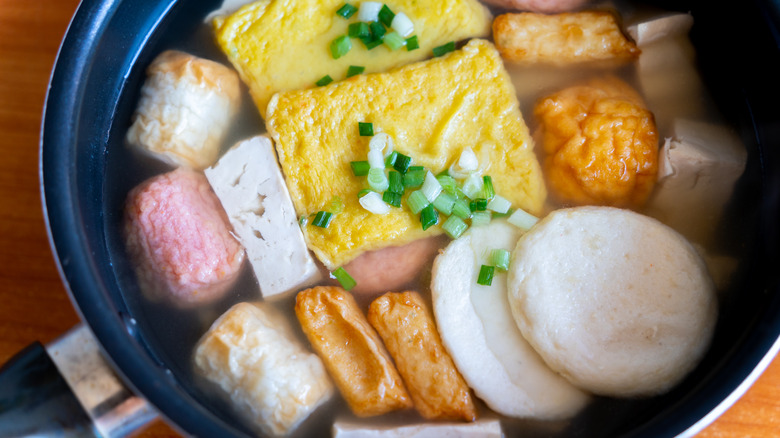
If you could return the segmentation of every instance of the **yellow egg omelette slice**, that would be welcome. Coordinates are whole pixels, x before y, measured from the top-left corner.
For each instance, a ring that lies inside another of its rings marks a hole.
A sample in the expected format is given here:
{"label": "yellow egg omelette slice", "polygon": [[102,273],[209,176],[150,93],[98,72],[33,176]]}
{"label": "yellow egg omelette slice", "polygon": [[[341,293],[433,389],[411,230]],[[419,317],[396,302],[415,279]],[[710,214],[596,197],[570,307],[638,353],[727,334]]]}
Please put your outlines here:
{"label": "yellow egg omelette slice", "polygon": [[303,229],[309,247],[330,270],[342,265],[366,251],[404,243],[443,232],[438,226],[423,230],[418,217],[406,207],[407,190],[400,208],[394,208],[386,215],[373,214],[361,207],[357,197],[359,191],[368,187],[366,177],[356,177],[351,170],[350,161],[367,160],[369,137],[360,137],[358,122],[370,122],[394,139],[395,150],[412,158],[412,164],[425,166],[435,174],[446,169],[458,159],[465,148],[472,147],[485,174],[492,177],[496,192],[532,214],[541,213],[546,193],[539,164],[533,150],[534,144],[520,112],[514,89],[497,51],[490,42],[476,39],[458,50],[441,57],[399,68],[389,72],[356,76],[341,82],[318,88],[277,93],[268,104],[267,127],[276,144],[278,155],[294,205],[300,216],[327,209],[334,195],[343,199],[343,211],[334,216],[327,229],[307,224]]}
{"label": "yellow egg omelette slice", "polygon": [[[335,12],[346,2],[339,0],[261,0],[245,6],[229,16],[216,18],[213,22],[217,43],[248,86],[261,115],[265,117],[267,103],[275,92],[313,87],[317,81],[327,75],[336,80],[344,79],[350,65],[365,67],[365,72],[378,72],[430,57],[433,48],[449,42],[474,37],[489,36],[492,17],[488,10],[476,0],[389,0],[385,2],[395,13],[402,12],[411,19],[420,47],[412,51],[402,48],[392,51],[385,44],[368,50],[359,39],[350,39],[353,48],[345,55],[335,60],[330,52],[330,44],[336,38],[347,34],[349,24],[357,21],[357,14],[346,20]],[[358,7],[360,2],[349,2]]]}

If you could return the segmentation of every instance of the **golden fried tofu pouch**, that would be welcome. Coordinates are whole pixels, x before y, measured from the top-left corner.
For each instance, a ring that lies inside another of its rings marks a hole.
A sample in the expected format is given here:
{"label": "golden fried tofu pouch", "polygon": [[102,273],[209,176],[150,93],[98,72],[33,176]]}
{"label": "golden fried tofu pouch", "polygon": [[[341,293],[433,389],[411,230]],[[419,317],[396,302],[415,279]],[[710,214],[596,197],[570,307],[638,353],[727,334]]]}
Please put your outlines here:
{"label": "golden fried tofu pouch", "polygon": [[382,338],[388,350],[393,358],[419,413],[427,419],[458,420],[475,421],[478,415],[468,387],[443,345],[430,312],[419,294],[412,291],[399,293],[387,293],[373,301],[369,308],[367,318]]}
{"label": "golden fried tofu pouch", "polygon": [[225,17],[217,17],[213,23],[218,44],[248,86],[261,115],[265,117],[267,104],[273,94],[280,91],[314,87],[318,80],[328,74],[335,80],[343,80],[350,65],[366,66],[366,72],[378,72],[430,57],[432,48],[446,43],[474,37],[487,37],[490,33],[491,13],[476,0],[389,0],[385,2],[395,13],[402,12],[411,19],[420,47],[412,51],[402,49],[393,51],[384,45],[368,50],[359,39],[351,39],[352,49],[344,56],[334,60],[329,47],[333,40],[348,33],[348,25],[358,21],[356,16],[348,20],[335,13],[344,4],[344,0],[258,0]]}
{"label": "golden fried tofu pouch", "polygon": [[614,15],[605,11],[584,11],[551,15],[536,13],[509,13],[498,16],[493,23],[493,34],[496,45],[503,58],[510,62],[525,63],[565,64],[589,61],[632,61],[637,59],[641,50],[622,33]]}
{"label": "golden fried tofu pouch", "polygon": [[338,287],[326,286],[319,286],[299,292],[296,298],[295,312],[304,332],[326,367],[354,414],[360,417],[376,416],[399,409],[412,408],[412,402],[402,380],[377,334],[368,322],[350,293]]}
{"label": "golden fried tofu pouch", "polygon": [[308,215],[324,209],[334,195],[343,199],[343,211],[335,216],[328,227],[304,226],[303,230],[309,247],[330,270],[342,265],[366,251],[405,244],[418,239],[442,233],[438,225],[423,232],[418,217],[406,208],[394,208],[386,215],[372,214],[360,206],[356,194],[367,186],[366,178],[354,176],[349,162],[367,159],[369,137],[359,137],[358,122],[369,122],[393,138],[395,150],[412,158],[412,164],[425,166],[435,174],[446,169],[457,160],[464,149],[471,147],[484,168],[484,174],[491,175],[496,192],[511,201],[513,205],[539,215],[546,196],[541,170],[533,150],[534,144],[520,112],[514,89],[498,53],[492,44],[483,40],[473,40],[461,49],[439,58],[403,67],[390,72],[355,76],[345,81],[314,89],[277,93],[268,105],[267,127],[276,144],[279,159],[298,215]]}
{"label": "golden fried tofu pouch", "polygon": [[545,173],[552,194],[562,202],[577,205],[604,205],[624,207],[641,207],[654,189],[658,168],[658,134],[653,115],[646,107],[641,97],[630,85],[614,76],[592,80],[585,84],[570,87],[538,100],[533,111],[539,122],[539,129],[536,134],[543,144]]}

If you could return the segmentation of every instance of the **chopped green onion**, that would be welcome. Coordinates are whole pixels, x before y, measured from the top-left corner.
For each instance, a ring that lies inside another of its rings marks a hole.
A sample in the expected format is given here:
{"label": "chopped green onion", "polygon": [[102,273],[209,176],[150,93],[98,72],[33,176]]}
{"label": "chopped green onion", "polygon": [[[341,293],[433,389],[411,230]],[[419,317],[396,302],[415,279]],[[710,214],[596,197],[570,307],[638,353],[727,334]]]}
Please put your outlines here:
{"label": "chopped green onion", "polygon": [[358,16],[359,21],[369,22],[376,21],[378,18],[379,11],[381,11],[382,3],[370,1],[361,1]]}
{"label": "chopped green onion", "polygon": [[483,178],[483,198],[490,200],[495,196],[495,192],[491,176],[485,175]]}
{"label": "chopped green onion", "polygon": [[378,13],[378,17],[379,21],[383,23],[385,26],[390,27],[396,14],[392,12],[392,11],[385,3]]}
{"label": "chopped green onion", "polygon": [[299,219],[299,225],[302,227],[306,226],[308,222],[308,216],[306,215],[302,215]]}
{"label": "chopped green onion", "polygon": [[484,211],[487,209],[487,205],[488,201],[486,199],[482,198],[478,198],[474,200],[469,204],[470,211],[474,212],[480,211]]}
{"label": "chopped green onion", "polygon": [[510,252],[507,250],[498,248],[500,249],[493,249],[490,254],[491,264],[500,270],[507,271],[509,267],[510,259]]}
{"label": "chopped green onion", "polygon": [[333,82],[333,80],[329,75],[325,75],[325,76],[318,80],[315,84],[318,86],[324,86],[329,84],[329,83]]}
{"label": "chopped green onion", "polygon": [[352,38],[357,38],[361,39],[366,38],[370,38],[371,34],[370,28],[367,22],[356,22],[352,23],[348,26],[348,36]]}
{"label": "chopped green onion", "polygon": [[352,17],[358,10],[358,8],[350,4],[346,3],[344,5],[339,8],[336,12],[336,14],[341,16],[346,19],[348,19]]}
{"label": "chopped green onion", "polygon": [[369,122],[358,122],[358,125],[360,136],[372,136],[374,135],[373,124]]}
{"label": "chopped green onion", "polygon": [[390,171],[388,176],[389,184],[388,191],[401,195],[404,193],[404,188],[402,180],[402,175],[398,172],[394,170]]}
{"label": "chopped green onion", "polygon": [[507,220],[510,223],[523,230],[529,230],[537,221],[538,223],[538,218],[530,214],[519,208],[512,213]]}
{"label": "chopped green onion", "polygon": [[402,195],[398,193],[390,192],[392,191],[388,190],[383,193],[382,200],[386,203],[394,207],[401,208],[401,201]]}
{"label": "chopped green onion", "polygon": [[406,188],[416,188],[422,186],[427,172],[424,168],[412,170],[411,166],[403,176],[403,183]]}
{"label": "chopped green onion", "polygon": [[[508,217],[515,212],[514,211],[511,207],[507,211],[502,213],[500,212],[493,211],[492,215],[494,219]],[[490,204],[488,204],[488,209],[490,209]]]}
{"label": "chopped green onion", "polygon": [[369,173],[370,166],[368,161],[352,161],[350,163],[354,176],[365,176]]}
{"label": "chopped green onion", "polygon": [[332,278],[336,279],[346,291],[351,290],[357,283],[348,273],[343,267],[339,267],[331,273]]}
{"label": "chopped green onion", "polygon": [[339,214],[343,211],[344,205],[343,200],[338,196],[334,195],[330,200],[329,207],[327,211],[333,214]]}
{"label": "chopped green onion", "polygon": [[419,190],[414,190],[409,196],[406,201],[411,211],[415,214],[419,213],[431,203],[425,197],[425,195]]}
{"label": "chopped green onion", "polygon": [[466,219],[471,217],[472,213],[467,202],[461,199],[457,199],[453,205],[452,214],[462,219]]}
{"label": "chopped green onion", "polygon": [[342,35],[333,40],[330,46],[330,50],[333,58],[337,59],[343,56],[351,50],[352,46],[351,41],[347,35]]}
{"label": "chopped green onion", "polygon": [[368,153],[368,161],[371,169],[385,169],[385,161],[382,155],[381,150],[371,149]]}
{"label": "chopped green onion", "polygon": [[475,199],[479,197],[482,193],[483,185],[484,183],[482,178],[477,174],[473,172],[464,182],[462,188],[463,193],[470,199]]}
{"label": "chopped green onion", "polygon": [[403,174],[407,172],[410,166],[411,162],[411,157],[398,153],[395,161],[392,166],[399,172]]}
{"label": "chopped green onion", "polygon": [[361,38],[361,40],[368,51],[379,46],[382,45],[383,41],[382,38],[380,38],[376,37],[372,35],[367,37]]}
{"label": "chopped green onion", "polygon": [[487,209],[495,212],[500,214],[504,214],[508,212],[511,207],[511,202],[505,198],[499,195],[495,195],[487,204]]}
{"label": "chopped green onion", "polygon": [[437,210],[430,204],[422,209],[420,219],[421,224],[423,230],[427,230],[430,227],[438,223],[438,215]]}
{"label": "chopped green onion", "polygon": [[368,194],[369,193],[374,193],[372,190],[368,189],[363,189],[358,192],[357,196],[359,199]]}
{"label": "chopped green onion", "polygon": [[492,218],[491,212],[487,211],[476,211],[471,213],[471,225],[474,227],[480,226],[484,226],[489,224]]}
{"label": "chopped green onion", "polygon": [[369,25],[373,38],[378,40],[382,40],[387,31],[381,23],[377,21],[373,21],[369,23]]}
{"label": "chopped green onion", "polygon": [[455,50],[456,46],[454,41],[451,41],[443,45],[433,48],[433,56],[435,57],[439,57],[444,55]]}
{"label": "chopped green onion", "polygon": [[385,160],[385,166],[388,167],[393,167],[398,157],[399,153],[395,151],[393,151]]}
{"label": "chopped green onion", "polygon": [[446,215],[451,215],[456,201],[456,198],[446,192],[442,191],[434,201],[433,204],[436,209],[442,213]]}
{"label": "chopped green onion", "polygon": [[492,285],[492,281],[494,276],[495,271],[495,267],[486,265],[481,265],[480,270],[478,276],[477,283],[484,286],[488,286]]}
{"label": "chopped green onion", "polygon": [[389,188],[389,182],[385,174],[384,169],[372,168],[369,171],[367,179],[370,188],[377,192],[383,192]]}
{"label": "chopped green onion", "polygon": [[392,137],[388,133],[379,132],[369,141],[369,150],[377,150],[382,153],[382,156],[386,158],[392,154],[394,145]]}
{"label": "chopped green onion", "polygon": [[414,31],[414,26],[411,20],[402,12],[400,12],[394,16],[391,23],[387,26],[391,27],[399,34],[403,37],[409,37]]}
{"label": "chopped green onion", "polygon": [[418,39],[416,35],[406,39],[406,47],[407,51],[411,51],[415,50],[419,48],[419,44]]}
{"label": "chopped green onion", "polygon": [[364,72],[365,68],[364,66],[360,66],[350,65],[348,68],[346,75],[347,78],[360,74]]}
{"label": "chopped green onion", "polygon": [[429,170],[426,174],[425,179],[423,185],[421,189],[423,193],[430,202],[432,202],[438,197],[442,190],[442,186]]}
{"label": "chopped green onion", "polygon": [[388,46],[392,50],[398,50],[406,44],[406,40],[400,35],[397,32],[393,31],[386,34],[383,39],[384,44]]}
{"label": "chopped green onion", "polygon": [[444,190],[451,194],[456,194],[457,182],[450,176],[441,174],[436,177],[439,182]]}
{"label": "chopped green onion", "polygon": [[383,201],[382,197],[378,193],[374,191],[370,191],[370,192],[359,198],[359,202],[363,208],[372,213],[377,214],[386,214],[390,211],[390,207]]}
{"label": "chopped green onion", "polygon": [[328,212],[324,211],[318,211],[312,224],[312,225],[323,228],[327,228],[329,225],[333,217],[333,213]]}
{"label": "chopped green onion", "polygon": [[450,216],[442,225],[443,230],[453,239],[457,239],[467,230],[468,226],[463,220],[455,216]]}

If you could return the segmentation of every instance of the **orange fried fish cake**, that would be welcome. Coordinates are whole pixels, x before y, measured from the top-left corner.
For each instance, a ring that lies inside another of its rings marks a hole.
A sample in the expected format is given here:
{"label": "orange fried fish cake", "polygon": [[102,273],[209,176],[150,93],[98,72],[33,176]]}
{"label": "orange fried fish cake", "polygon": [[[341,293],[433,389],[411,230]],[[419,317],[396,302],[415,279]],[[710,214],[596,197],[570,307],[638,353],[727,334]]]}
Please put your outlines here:
{"label": "orange fried fish cake", "polygon": [[402,293],[387,293],[373,301],[368,310],[368,320],[381,336],[409,390],[416,409],[424,418],[475,421],[478,415],[468,386],[457,370],[451,358],[444,348],[432,317],[420,295],[414,291]]}
{"label": "orange fried fish cake", "polygon": [[379,337],[363,315],[352,295],[341,288],[330,286],[318,286],[300,292],[296,298],[295,312],[304,332],[326,367],[354,414],[360,417],[380,415],[392,411],[412,407],[412,402],[401,378]]}
{"label": "orange fried fish cake", "polygon": [[641,97],[631,86],[615,77],[596,79],[584,85],[570,87],[539,100],[535,106],[534,113],[539,124],[535,137],[542,143],[545,156],[543,166],[550,191],[561,202],[579,205],[603,205],[623,207],[641,207],[651,193],[656,180],[658,164],[658,135],[653,115],[645,106]]}

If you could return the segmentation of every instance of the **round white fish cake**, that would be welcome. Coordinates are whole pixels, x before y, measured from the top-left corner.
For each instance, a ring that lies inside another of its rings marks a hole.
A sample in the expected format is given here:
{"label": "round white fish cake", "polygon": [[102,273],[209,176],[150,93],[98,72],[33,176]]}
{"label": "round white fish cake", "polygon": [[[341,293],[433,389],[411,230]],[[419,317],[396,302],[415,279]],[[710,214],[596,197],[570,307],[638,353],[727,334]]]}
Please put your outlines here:
{"label": "round white fish cake", "polygon": [[507,300],[506,274],[498,273],[489,287],[475,283],[481,264],[486,263],[487,254],[493,249],[512,250],[523,231],[503,220],[493,220],[488,226],[474,227],[453,242],[435,259],[431,287],[434,312],[442,341],[466,382],[482,400],[496,412],[513,417],[545,419],[561,419],[573,416],[586,405],[591,397],[551,370],[524,339],[514,322]]}
{"label": "round white fish cake", "polygon": [[695,367],[709,346],[717,316],[717,305],[714,287],[703,261],[691,244],[675,231],[654,219],[626,210],[608,207],[581,207],[553,211],[519,240],[513,255],[508,278],[508,296],[513,315],[522,333],[550,367],[579,387],[597,394],[620,397],[647,396],[664,392],[679,382]]}

